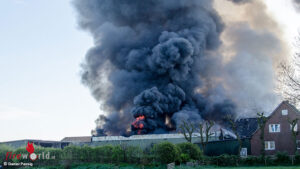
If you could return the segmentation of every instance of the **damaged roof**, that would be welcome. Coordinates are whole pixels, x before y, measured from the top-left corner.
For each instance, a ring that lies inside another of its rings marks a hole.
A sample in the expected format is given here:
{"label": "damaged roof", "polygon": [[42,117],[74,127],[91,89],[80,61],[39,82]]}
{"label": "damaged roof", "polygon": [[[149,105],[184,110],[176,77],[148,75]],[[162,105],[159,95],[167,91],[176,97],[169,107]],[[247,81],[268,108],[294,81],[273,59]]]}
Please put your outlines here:
{"label": "damaged roof", "polygon": [[258,129],[258,119],[256,118],[242,118],[244,119],[240,119],[235,122],[237,127],[237,131],[241,138],[248,138],[252,136],[254,132]]}

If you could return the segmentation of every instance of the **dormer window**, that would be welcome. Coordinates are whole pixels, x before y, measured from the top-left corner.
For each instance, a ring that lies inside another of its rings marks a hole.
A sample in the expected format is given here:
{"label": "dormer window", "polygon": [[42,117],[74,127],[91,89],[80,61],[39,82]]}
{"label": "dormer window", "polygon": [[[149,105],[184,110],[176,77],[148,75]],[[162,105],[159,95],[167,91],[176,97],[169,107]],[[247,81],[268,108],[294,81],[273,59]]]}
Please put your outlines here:
{"label": "dormer window", "polygon": [[284,116],[288,115],[288,111],[289,110],[285,109],[283,110],[282,111],[282,115]]}
{"label": "dormer window", "polygon": [[272,133],[280,132],[280,124],[270,124],[269,127],[269,132]]}

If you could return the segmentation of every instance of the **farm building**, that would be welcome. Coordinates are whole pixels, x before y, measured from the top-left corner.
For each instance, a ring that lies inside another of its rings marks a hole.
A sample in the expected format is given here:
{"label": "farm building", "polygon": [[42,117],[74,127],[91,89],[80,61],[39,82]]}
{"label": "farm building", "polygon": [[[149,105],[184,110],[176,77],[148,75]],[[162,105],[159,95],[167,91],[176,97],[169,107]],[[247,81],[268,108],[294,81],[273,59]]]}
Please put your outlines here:
{"label": "farm building", "polygon": [[[296,120],[300,118],[300,112],[292,105],[288,101],[283,101],[270,115],[267,119],[264,130],[264,143],[265,147],[264,147],[266,155],[273,155],[279,152],[286,152],[291,155],[295,154],[295,149],[299,152],[300,148],[300,135],[297,133],[296,139],[297,145],[293,140],[291,123],[290,122],[294,120],[297,122],[293,130],[299,134],[299,124],[300,122]],[[253,155],[260,155],[261,153],[262,146],[260,138],[261,132],[259,128],[253,135],[251,139],[251,151]]]}
{"label": "farm building", "polygon": [[[121,136],[92,136],[70,137],[66,137],[59,141],[33,140],[20,140],[4,142],[0,142],[0,144],[5,144],[15,148],[23,147],[26,146],[27,142],[32,142],[36,145],[43,147],[63,148],[68,145],[80,145],[78,146],[87,145],[93,146],[112,145],[117,145],[138,146],[142,148],[152,147],[155,144],[160,142],[167,141],[176,144],[186,142],[183,134],[177,133],[170,133],[168,134],[157,134],[137,135],[133,135],[129,137]],[[296,145],[292,137],[292,133],[290,123],[291,120],[300,119],[300,112],[293,106],[286,101],[284,101],[267,117],[267,121],[264,130],[265,135],[264,136],[265,150],[267,155],[273,155],[277,152],[286,152],[289,154],[293,154]],[[235,135],[221,126],[215,125],[212,129],[205,151],[205,154],[209,155],[232,154],[237,154],[239,145]],[[260,155],[261,149],[261,145],[259,123],[259,119],[255,118],[246,118],[244,119],[240,119],[235,122],[238,134],[242,140],[242,148],[246,149],[247,154],[256,155]],[[193,133],[192,138],[192,142],[200,146],[201,148],[200,133]],[[300,137],[298,134],[296,138],[297,142],[297,148],[300,152]],[[298,121],[294,129],[299,134]]]}
{"label": "farm building", "polygon": [[26,146],[28,142],[33,143],[38,146],[49,148],[51,147],[54,148],[64,148],[64,147],[69,145],[70,144],[69,142],[57,141],[40,140],[25,139],[23,140],[17,140],[4,142],[0,142],[0,146],[2,144],[4,144],[13,148],[15,148],[26,147]]}

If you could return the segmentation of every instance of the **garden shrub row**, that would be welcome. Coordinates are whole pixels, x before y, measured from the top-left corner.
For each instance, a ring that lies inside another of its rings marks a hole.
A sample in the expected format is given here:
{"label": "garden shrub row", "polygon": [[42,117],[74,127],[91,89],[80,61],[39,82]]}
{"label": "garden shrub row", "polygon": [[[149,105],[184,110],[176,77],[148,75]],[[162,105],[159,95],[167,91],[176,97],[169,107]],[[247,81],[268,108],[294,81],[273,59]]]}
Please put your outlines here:
{"label": "garden shrub row", "polygon": [[[241,158],[235,155],[224,155],[211,157],[205,156],[197,145],[189,143],[174,144],[167,142],[161,142],[163,143],[156,144],[152,147],[144,150],[138,147],[130,146],[114,146],[110,145],[94,147],[86,146],[73,146],[75,145],[68,146],[63,149],[45,148],[35,146],[35,154],[49,153],[51,157],[55,156],[55,159],[39,159],[34,162],[35,165],[42,166],[62,166],[60,165],[68,166],[72,164],[98,163],[105,164],[115,164],[117,165],[126,163],[129,164],[143,164],[141,165],[165,164],[173,162],[180,163],[185,163],[191,161],[197,162],[203,165],[230,166],[249,166],[272,165],[296,165],[300,164],[300,155],[293,156],[293,159],[285,153],[279,153],[272,157],[264,157],[249,156],[246,158]],[[0,145],[0,163],[4,162],[6,152],[11,152],[14,154],[28,154],[25,148],[14,149],[14,150],[6,146]],[[20,160],[13,159],[12,162],[30,162],[29,158]]]}
{"label": "garden shrub row", "polygon": [[[137,164],[143,164],[168,163],[176,161],[177,163],[190,161],[191,160],[200,160],[202,156],[202,152],[198,146],[190,143],[183,143],[175,145],[171,143],[167,142],[163,142],[155,145],[151,148],[143,150],[141,148],[132,146],[114,146],[110,145],[93,147],[87,146],[77,146],[71,145],[64,148],[65,149],[46,148],[35,146],[35,153],[43,155],[50,154],[50,158],[51,157],[55,156],[55,158],[45,159],[37,159],[34,163],[38,165],[67,165],[77,163],[87,163],[118,164],[122,163]],[[5,160],[5,156],[7,152],[12,152],[12,154],[22,154],[29,155],[25,147],[21,148],[15,149],[5,146],[0,146],[0,164]],[[6,161],[19,162],[31,162],[29,158],[25,159],[18,159],[14,158]]]}
{"label": "garden shrub row", "polygon": [[298,154],[293,157],[291,157],[286,153],[282,152],[278,152],[275,156],[268,156],[264,157],[260,156],[249,156],[246,158],[242,158],[236,155],[227,155],[225,154],[220,156],[210,157],[204,157],[206,158],[202,162],[207,165],[228,166],[266,166],[287,165],[299,165],[300,163],[300,155]]}

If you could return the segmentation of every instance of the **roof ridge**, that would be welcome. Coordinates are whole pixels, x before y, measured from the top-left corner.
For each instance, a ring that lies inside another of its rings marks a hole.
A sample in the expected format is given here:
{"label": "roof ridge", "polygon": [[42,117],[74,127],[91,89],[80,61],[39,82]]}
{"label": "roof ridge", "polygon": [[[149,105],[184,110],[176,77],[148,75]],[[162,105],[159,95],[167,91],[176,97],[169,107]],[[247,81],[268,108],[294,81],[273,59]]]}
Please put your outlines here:
{"label": "roof ridge", "polygon": [[287,104],[289,106],[293,109],[295,110],[293,111],[297,111],[295,112],[300,114],[300,112],[295,106],[290,103],[288,102],[290,101],[283,101],[283,103]]}

